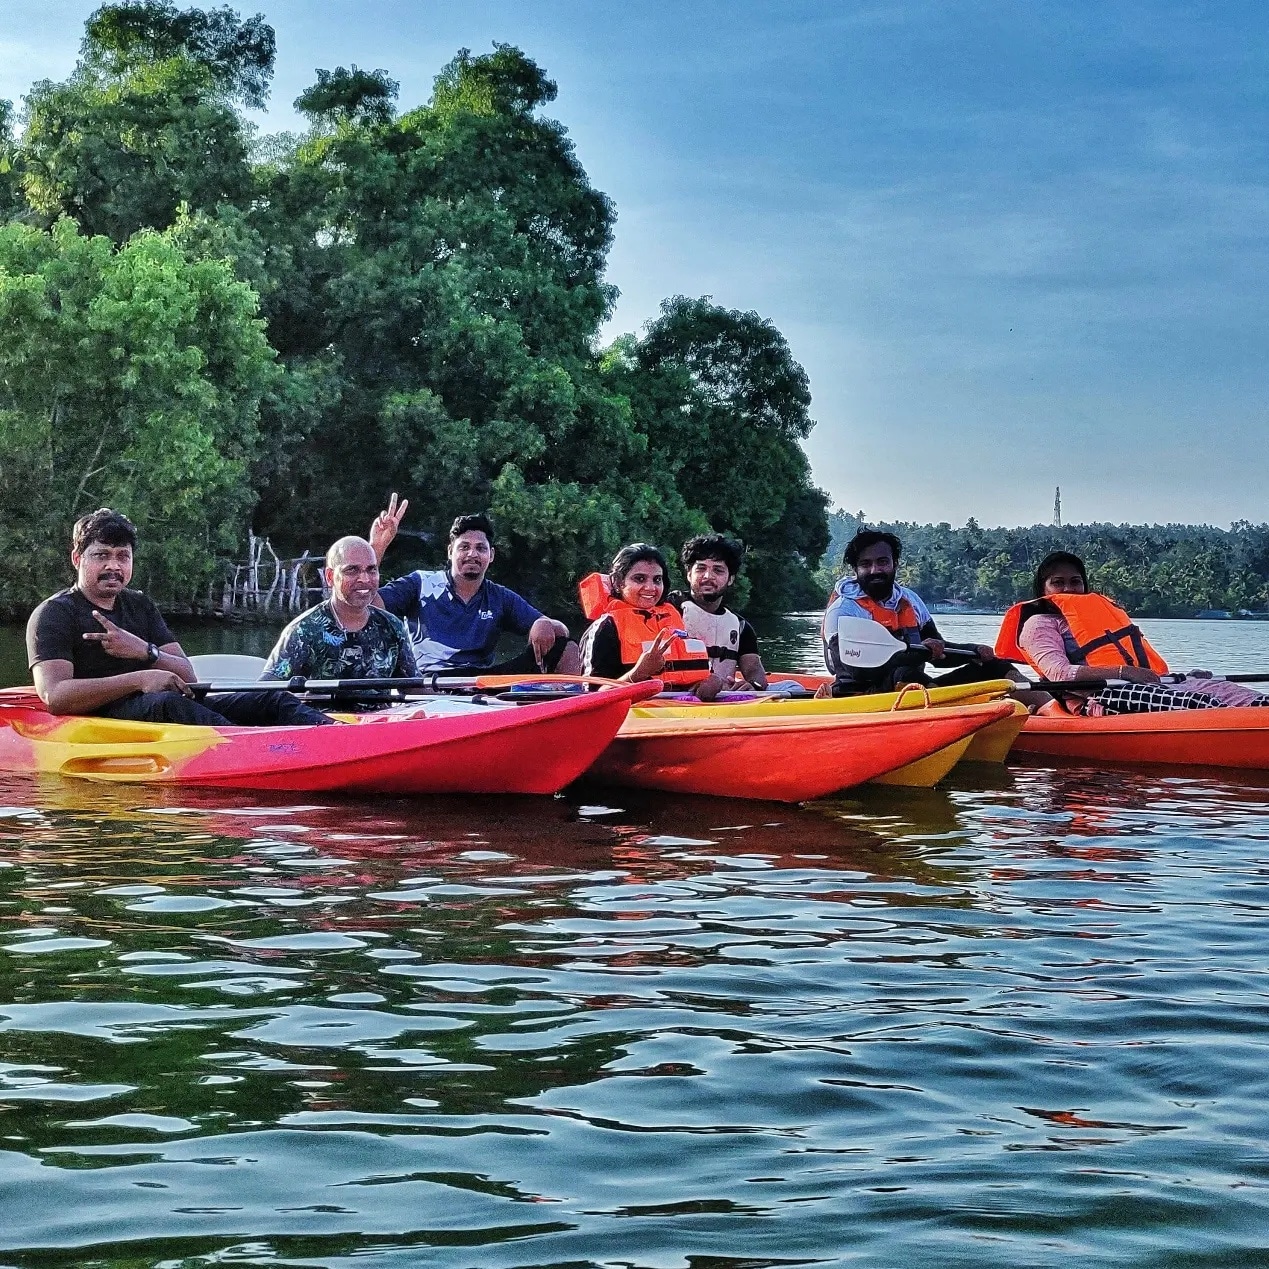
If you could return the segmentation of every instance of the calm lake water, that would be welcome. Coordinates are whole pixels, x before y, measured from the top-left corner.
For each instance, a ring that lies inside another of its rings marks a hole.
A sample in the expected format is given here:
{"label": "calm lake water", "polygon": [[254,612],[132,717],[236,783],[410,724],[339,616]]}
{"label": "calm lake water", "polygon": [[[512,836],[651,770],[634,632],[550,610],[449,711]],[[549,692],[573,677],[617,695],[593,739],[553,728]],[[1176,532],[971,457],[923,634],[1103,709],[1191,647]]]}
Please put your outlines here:
{"label": "calm lake water", "polygon": [[[1269,775],[1020,765],[972,769],[935,792],[874,788],[801,809],[586,788],[557,799],[294,801],[0,777],[0,1266],[593,1266],[712,1269],[783,1265],[1222,1265],[1269,1263]],[[1269,627],[1247,623],[1145,622],[1166,656],[1215,669],[1269,669]],[[792,617],[766,630],[772,663],[813,665],[813,622]],[[189,651],[269,642],[267,632],[182,628]],[[992,618],[940,619],[950,637],[988,640]],[[26,675],[12,631],[0,635],[0,669]]]}

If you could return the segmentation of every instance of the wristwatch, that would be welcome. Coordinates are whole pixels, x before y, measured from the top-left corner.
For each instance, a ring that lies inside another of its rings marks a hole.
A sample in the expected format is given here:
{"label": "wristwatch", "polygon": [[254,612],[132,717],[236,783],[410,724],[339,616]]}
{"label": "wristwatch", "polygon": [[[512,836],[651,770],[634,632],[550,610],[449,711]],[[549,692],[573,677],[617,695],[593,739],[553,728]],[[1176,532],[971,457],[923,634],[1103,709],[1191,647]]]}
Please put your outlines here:
{"label": "wristwatch", "polygon": [[148,665],[152,665],[156,664],[161,655],[158,647],[155,643],[151,642],[147,644],[146,653],[146,660]]}

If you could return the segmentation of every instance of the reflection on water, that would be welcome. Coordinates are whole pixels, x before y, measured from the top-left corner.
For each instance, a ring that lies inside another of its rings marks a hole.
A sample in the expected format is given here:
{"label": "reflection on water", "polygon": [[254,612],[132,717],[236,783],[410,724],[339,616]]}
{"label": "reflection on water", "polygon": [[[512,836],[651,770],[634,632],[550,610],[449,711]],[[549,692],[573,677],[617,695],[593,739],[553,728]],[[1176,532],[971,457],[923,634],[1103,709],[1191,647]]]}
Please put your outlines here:
{"label": "reflection on water", "polygon": [[1263,1143],[1269,1003],[1264,951],[1269,899],[1269,780],[1069,769],[982,769],[945,792],[873,789],[806,808],[586,791],[584,798],[306,803],[5,778],[0,791],[0,1246],[11,1264],[532,1265],[747,1266],[797,1264],[1249,1263],[1264,1247],[1269,1154]]}

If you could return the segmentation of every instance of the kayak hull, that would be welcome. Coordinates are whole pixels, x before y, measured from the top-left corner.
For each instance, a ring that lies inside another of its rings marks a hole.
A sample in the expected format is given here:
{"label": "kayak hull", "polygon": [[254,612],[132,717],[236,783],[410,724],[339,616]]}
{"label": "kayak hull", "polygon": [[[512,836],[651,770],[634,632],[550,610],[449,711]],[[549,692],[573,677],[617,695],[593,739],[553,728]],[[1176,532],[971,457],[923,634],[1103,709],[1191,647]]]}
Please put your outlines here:
{"label": "kayak hull", "polygon": [[215,728],[133,722],[93,717],[58,717],[28,705],[0,703],[0,770],[49,773],[110,783],[152,783],[228,789],[397,794],[444,793],[555,793],[581,775],[616,734],[631,705],[657,689],[656,681],[619,687],[559,701],[439,717],[361,716],[353,724],[323,727]]}
{"label": "kayak hull", "polygon": [[1026,720],[1013,752],[1099,763],[1212,766],[1269,771],[1269,707],[1246,707],[1093,717],[1035,715]]}
{"label": "kayak hull", "polygon": [[675,792],[790,802],[818,798],[867,781],[935,753],[1012,714],[1010,702],[996,702],[941,709],[864,714],[857,713],[736,718],[714,715],[693,716],[695,710],[633,710],[615,739],[590,769],[590,777],[608,783]]}
{"label": "kayak hull", "polygon": [[[792,699],[771,695],[717,705],[671,700],[653,700],[632,710],[632,718],[648,718],[663,710],[674,717],[751,718],[793,717],[816,718],[921,709],[928,705],[940,708],[999,700],[1016,685],[1007,680],[994,680],[923,691],[913,688],[901,693],[882,693],[827,699]],[[1012,713],[974,733],[969,739],[877,778],[873,782],[908,787],[932,787],[962,761],[1003,763],[1028,714],[1025,706],[1015,702]],[[815,687],[822,676],[798,676],[800,686]],[[772,675],[772,681],[788,680],[789,676]]]}

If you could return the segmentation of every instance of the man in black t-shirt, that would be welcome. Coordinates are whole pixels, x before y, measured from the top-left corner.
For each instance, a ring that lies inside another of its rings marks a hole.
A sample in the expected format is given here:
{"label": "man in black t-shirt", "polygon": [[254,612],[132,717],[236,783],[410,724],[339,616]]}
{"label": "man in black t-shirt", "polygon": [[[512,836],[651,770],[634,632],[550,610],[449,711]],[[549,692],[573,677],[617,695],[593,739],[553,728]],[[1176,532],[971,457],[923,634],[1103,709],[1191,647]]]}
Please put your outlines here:
{"label": "man in black t-shirt", "polygon": [[76,585],[40,603],[29,619],[26,633],[28,660],[37,693],[52,714],[90,714],[137,720],[198,724],[207,726],[324,724],[333,721],[283,691],[228,693],[209,697],[206,705],[194,701],[187,685],[196,679],[195,671],[154,603],[141,592],[127,589],[132,572],[137,531],[126,517],[105,507],[77,521],[73,529],[71,559],[76,569]]}

